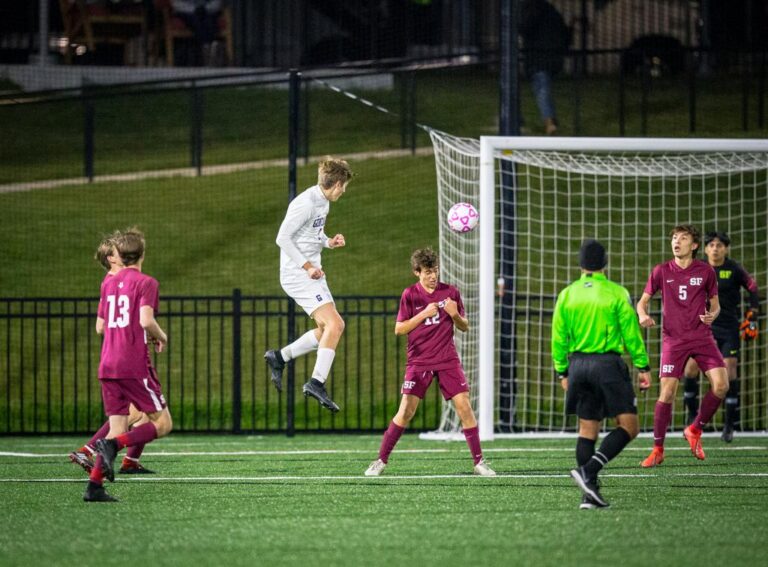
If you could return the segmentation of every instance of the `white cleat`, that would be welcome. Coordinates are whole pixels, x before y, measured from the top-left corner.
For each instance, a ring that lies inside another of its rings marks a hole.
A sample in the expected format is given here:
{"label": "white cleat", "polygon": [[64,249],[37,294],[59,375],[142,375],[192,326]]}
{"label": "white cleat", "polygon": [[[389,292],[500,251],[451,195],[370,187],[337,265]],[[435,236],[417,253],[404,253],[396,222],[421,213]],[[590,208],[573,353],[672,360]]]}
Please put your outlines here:
{"label": "white cleat", "polygon": [[368,468],[365,472],[365,476],[379,476],[386,466],[386,464],[381,459],[377,459],[371,463]]}
{"label": "white cleat", "polygon": [[486,477],[496,477],[496,472],[490,468],[484,459],[483,459],[474,466],[474,474]]}

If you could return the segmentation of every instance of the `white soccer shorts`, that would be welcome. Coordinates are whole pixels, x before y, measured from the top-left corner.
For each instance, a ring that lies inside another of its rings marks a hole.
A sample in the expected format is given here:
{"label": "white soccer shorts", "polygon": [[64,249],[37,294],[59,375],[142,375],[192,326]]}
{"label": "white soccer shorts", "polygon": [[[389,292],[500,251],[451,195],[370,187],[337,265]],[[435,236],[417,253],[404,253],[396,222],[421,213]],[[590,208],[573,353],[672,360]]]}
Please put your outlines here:
{"label": "white soccer shorts", "polygon": [[334,303],[333,297],[328,287],[325,276],[318,280],[310,279],[305,270],[298,270],[289,272],[281,272],[280,277],[281,286],[288,296],[290,296],[311,318],[313,312],[319,307],[328,303]]}

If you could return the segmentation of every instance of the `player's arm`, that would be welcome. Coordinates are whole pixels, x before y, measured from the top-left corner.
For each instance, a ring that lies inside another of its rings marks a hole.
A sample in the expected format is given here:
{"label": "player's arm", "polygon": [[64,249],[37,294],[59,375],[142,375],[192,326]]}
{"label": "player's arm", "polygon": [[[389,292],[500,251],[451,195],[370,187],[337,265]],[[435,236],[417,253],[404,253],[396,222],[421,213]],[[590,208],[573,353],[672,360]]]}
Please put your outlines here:
{"label": "player's arm", "polygon": [[626,297],[619,299],[618,308],[618,319],[624,344],[632,359],[633,365],[638,369],[639,387],[642,391],[650,388],[650,367],[648,354],[644,343],[641,329],[638,323],[638,319],[631,305],[631,301],[628,291]]}
{"label": "player's arm", "polygon": [[758,332],[757,320],[760,310],[760,304],[757,284],[750,274],[740,265],[738,271],[741,286],[745,288],[749,293],[749,306],[745,312],[743,321],[740,326],[741,335],[743,340],[753,340],[757,338]]}
{"label": "player's arm", "polygon": [[652,296],[651,294],[644,292],[637,304],[636,309],[640,326],[644,328],[649,328],[655,326],[655,321],[648,313],[648,306]]}
{"label": "player's arm", "polygon": [[561,381],[564,389],[566,389],[566,381],[568,373],[568,365],[569,343],[566,318],[562,306],[565,301],[565,290],[559,296],[556,303],[552,323],[551,346],[551,353],[556,373]]}
{"label": "player's arm", "polygon": [[294,236],[303,225],[311,218],[312,210],[307,206],[302,206],[298,203],[293,203],[289,206],[285,217],[281,225],[276,239],[276,243],[289,257],[296,264],[306,270],[310,278],[315,279],[321,278],[323,274],[322,270],[317,266],[315,266],[305,258],[296,245],[294,241]]}
{"label": "player's arm", "polygon": [[404,321],[397,321],[395,327],[395,335],[407,335],[421,324],[422,324],[425,319],[435,316],[438,312],[438,308],[437,303],[430,303],[425,308],[409,319]]}
{"label": "player's arm", "polygon": [[154,316],[154,311],[152,307],[148,305],[143,305],[140,309],[140,325],[149,336],[153,342],[155,342],[157,346],[157,352],[162,352],[167,342],[167,336],[157,322]]}
{"label": "player's arm", "polygon": [[705,311],[705,313],[699,315],[701,321],[707,325],[711,325],[720,313],[720,309],[719,296],[715,295],[709,298],[709,309]]}
{"label": "player's arm", "polygon": [[469,331],[469,323],[468,319],[460,314],[457,302],[450,298],[445,300],[444,309],[451,318],[456,328],[463,332]]}
{"label": "player's arm", "polygon": [[101,317],[97,317],[95,327],[95,332],[101,336],[104,332],[105,320]]}

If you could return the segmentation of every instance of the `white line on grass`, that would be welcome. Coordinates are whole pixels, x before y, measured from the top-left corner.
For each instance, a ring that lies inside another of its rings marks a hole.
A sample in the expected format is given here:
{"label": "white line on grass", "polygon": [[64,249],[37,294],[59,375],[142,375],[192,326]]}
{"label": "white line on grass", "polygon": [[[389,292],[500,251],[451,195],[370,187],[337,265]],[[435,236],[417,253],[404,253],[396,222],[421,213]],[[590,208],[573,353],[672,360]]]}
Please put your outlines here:
{"label": "white line on grass", "polygon": [[[121,478],[119,482],[170,482],[174,483],[197,482],[236,482],[240,481],[257,482],[284,481],[303,481],[352,480],[368,482],[382,480],[411,480],[454,479],[481,479],[486,480],[494,478],[527,479],[550,479],[571,478],[570,474],[499,474],[495,477],[484,477],[469,474],[415,475],[390,475],[375,477],[368,477],[361,475],[329,475],[307,476],[288,475],[270,476],[212,476],[190,477],[139,477]],[[764,473],[676,473],[654,474],[643,473],[633,474],[601,474],[601,478],[654,478],[689,477],[732,478],[736,477],[751,478],[763,478],[768,477],[768,472]],[[0,483],[84,483],[87,479],[67,478],[0,478]]]}
{"label": "white line on grass", "polygon": [[[174,457],[179,456],[269,456],[355,454],[363,454],[368,455],[376,453],[376,449],[365,450],[355,449],[309,449],[307,450],[255,450],[233,451],[145,451],[142,456]],[[522,453],[573,452],[573,447],[488,447],[483,449],[483,453]],[[40,453],[0,451],[0,457],[39,458],[59,458],[66,457],[69,453]],[[396,454],[435,454],[464,453],[466,449],[397,449]],[[729,451],[768,451],[768,446],[730,446],[728,447],[707,447],[707,452]],[[677,451],[689,452],[689,447],[666,447],[664,452]],[[648,452],[648,447],[626,447],[623,451],[631,451]]]}

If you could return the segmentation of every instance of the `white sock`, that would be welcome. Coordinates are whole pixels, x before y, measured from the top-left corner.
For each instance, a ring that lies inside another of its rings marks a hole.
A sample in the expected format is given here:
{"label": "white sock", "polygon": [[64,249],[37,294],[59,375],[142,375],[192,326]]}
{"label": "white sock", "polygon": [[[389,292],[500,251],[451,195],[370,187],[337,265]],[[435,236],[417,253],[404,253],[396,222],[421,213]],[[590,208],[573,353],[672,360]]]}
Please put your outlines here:
{"label": "white sock", "polygon": [[312,378],[318,380],[323,383],[325,383],[328,377],[335,355],[335,350],[328,348],[318,348],[317,353],[317,359],[312,374]]}
{"label": "white sock", "polygon": [[296,341],[285,347],[280,351],[284,361],[286,362],[313,351],[317,350],[319,343],[315,335],[315,331],[311,330],[299,337]]}

